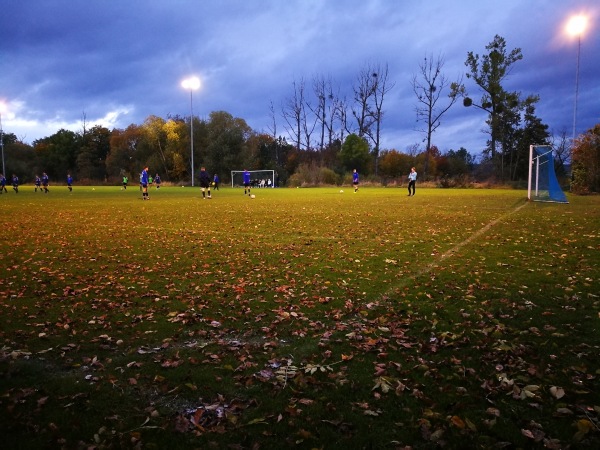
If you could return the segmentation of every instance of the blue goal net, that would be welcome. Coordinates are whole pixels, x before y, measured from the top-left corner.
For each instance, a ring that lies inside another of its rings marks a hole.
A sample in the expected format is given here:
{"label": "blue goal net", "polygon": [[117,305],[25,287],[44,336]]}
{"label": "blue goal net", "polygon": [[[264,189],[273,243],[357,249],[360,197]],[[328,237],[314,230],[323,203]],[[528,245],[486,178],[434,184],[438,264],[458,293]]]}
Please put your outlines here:
{"label": "blue goal net", "polygon": [[560,186],[555,171],[553,153],[551,146],[531,146],[530,153],[530,171],[528,197],[530,200],[551,202],[568,203],[566,196]]}

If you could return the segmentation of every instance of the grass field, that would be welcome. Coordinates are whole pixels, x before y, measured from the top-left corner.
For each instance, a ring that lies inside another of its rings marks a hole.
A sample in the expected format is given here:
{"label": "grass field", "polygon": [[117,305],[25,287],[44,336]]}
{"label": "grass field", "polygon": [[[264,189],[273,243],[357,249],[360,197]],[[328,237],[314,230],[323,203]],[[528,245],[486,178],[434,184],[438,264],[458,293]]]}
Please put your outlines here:
{"label": "grass field", "polygon": [[19,194],[1,194],[0,277],[0,430],[5,448],[126,448],[371,449],[398,448],[600,448],[600,197],[569,197],[570,204],[527,203],[524,191],[417,189],[416,197],[407,197],[404,188],[363,188],[354,195],[352,188],[256,189],[254,200],[228,187],[213,193],[213,200],[202,200],[199,188],[164,187],[150,192],[151,201],[142,201],[138,188],[100,187],[52,187],[49,194],[33,193],[33,187],[22,186]]}

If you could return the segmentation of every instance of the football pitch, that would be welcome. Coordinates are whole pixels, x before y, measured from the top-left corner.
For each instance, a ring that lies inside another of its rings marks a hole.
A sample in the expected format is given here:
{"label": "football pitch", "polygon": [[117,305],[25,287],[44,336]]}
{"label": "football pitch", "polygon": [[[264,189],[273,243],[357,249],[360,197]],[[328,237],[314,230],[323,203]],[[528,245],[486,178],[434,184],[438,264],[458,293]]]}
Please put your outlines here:
{"label": "football pitch", "polygon": [[212,199],[203,199],[199,187],[151,187],[149,201],[142,201],[139,188],[75,186],[70,193],[65,186],[51,186],[47,195],[27,186],[1,195],[0,280],[0,430],[9,448],[486,448],[594,448],[600,446],[600,196],[568,196],[570,204],[529,203],[523,190],[478,189],[452,190],[418,188],[413,198],[402,188],[310,188],[252,189],[255,199],[230,186],[212,192]]}

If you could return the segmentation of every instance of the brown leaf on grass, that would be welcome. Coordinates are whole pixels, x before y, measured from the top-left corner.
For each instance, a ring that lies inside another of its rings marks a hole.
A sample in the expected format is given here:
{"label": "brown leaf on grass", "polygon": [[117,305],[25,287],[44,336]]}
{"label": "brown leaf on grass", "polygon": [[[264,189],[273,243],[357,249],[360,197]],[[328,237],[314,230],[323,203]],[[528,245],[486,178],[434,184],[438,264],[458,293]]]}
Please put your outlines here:
{"label": "brown leaf on grass", "polygon": [[458,416],[457,417],[456,415],[451,417],[451,422],[452,424],[460,429],[464,429],[466,426],[465,422]]}

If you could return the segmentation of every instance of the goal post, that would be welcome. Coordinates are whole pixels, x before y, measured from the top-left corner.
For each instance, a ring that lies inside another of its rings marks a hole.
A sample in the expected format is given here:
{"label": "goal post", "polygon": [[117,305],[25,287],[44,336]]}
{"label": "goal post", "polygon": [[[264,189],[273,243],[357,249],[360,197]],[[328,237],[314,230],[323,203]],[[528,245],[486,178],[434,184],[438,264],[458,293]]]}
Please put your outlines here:
{"label": "goal post", "polygon": [[528,195],[528,200],[547,202],[569,203],[558,182],[555,171],[553,153],[552,147],[548,145],[530,145],[529,160]]}
{"label": "goal post", "polygon": [[[255,188],[275,188],[275,170],[249,170],[251,183],[251,186]],[[244,185],[243,180],[243,175],[245,171],[241,170],[231,170],[231,187],[240,187]]]}

